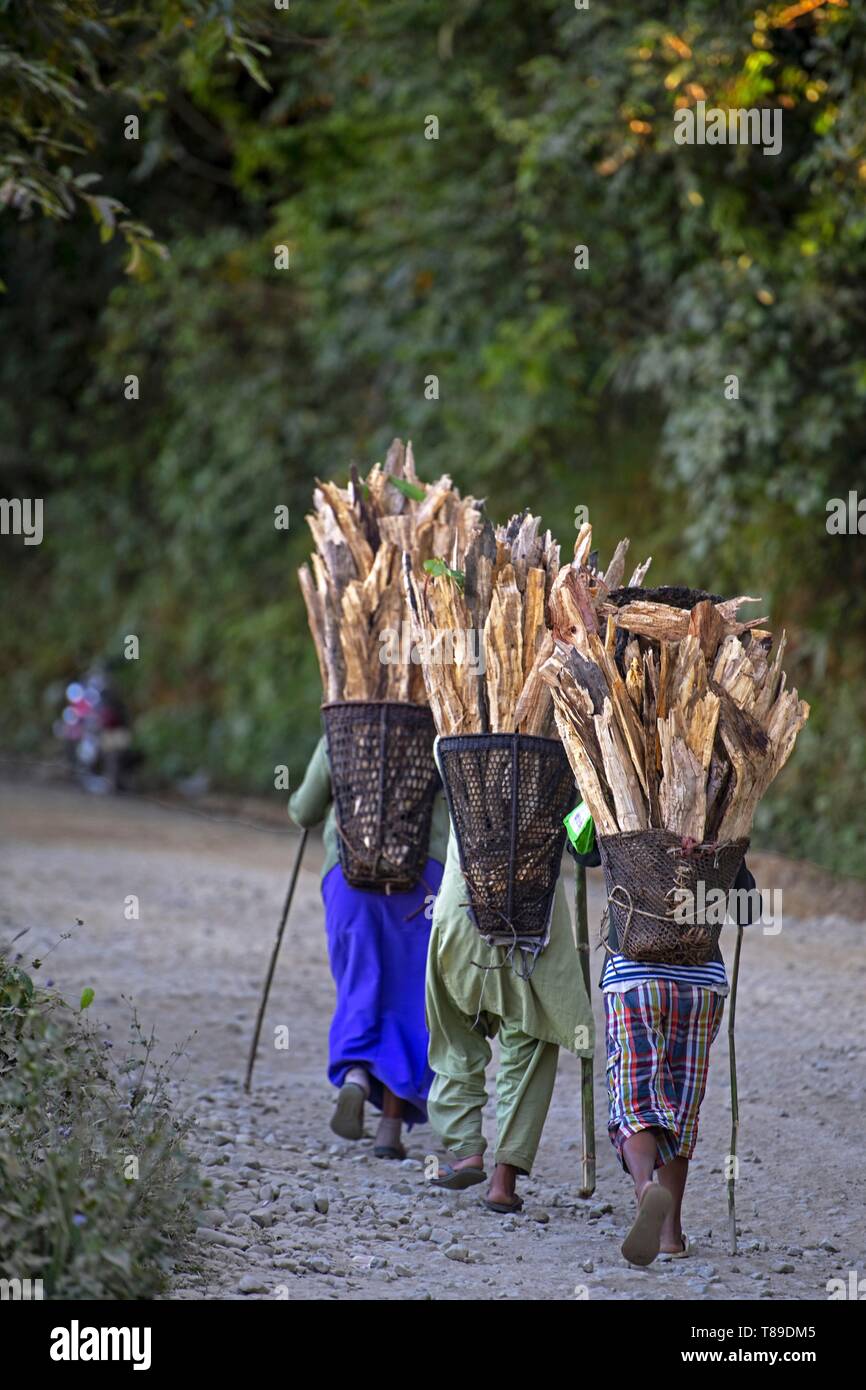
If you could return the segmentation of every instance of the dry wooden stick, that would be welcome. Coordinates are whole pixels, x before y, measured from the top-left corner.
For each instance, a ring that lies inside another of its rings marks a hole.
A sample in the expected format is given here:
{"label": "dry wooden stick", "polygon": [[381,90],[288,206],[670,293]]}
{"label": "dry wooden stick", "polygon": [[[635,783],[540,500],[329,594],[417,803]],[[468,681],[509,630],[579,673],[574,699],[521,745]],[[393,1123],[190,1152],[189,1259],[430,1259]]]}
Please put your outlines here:
{"label": "dry wooden stick", "polygon": [[[592,566],[592,530],[587,524],[579,532],[573,561],[556,575],[549,603],[554,646],[539,671],[553,692],[557,726],[584,795],[602,834],[661,827],[698,843],[747,837],[758,803],[787,760],[810,709],[787,689],[781,663],[785,637],[771,656],[772,635],[761,627],[766,618],[740,620],[740,605],[761,601],[746,595],[719,602],[703,599],[690,608],[628,594],[608,598],[624,573],[627,542],[620,542],[605,575]],[[632,575],[632,587],[639,587],[647,566],[639,566]],[[658,590],[659,599],[687,592]]]}
{"label": "dry wooden stick", "polygon": [[479,505],[471,498],[461,499],[447,474],[430,485],[418,481],[411,444],[393,440],[383,465],[377,463],[362,480],[353,466],[350,481],[344,489],[331,480],[317,483],[308,521],[315,544],[311,565],[300,568],[299,579],[318,660],[325,699],[427,701],[423,673],[404,643],[404,627],[409,621],[400,561],[404,552],[419,575],[427,561],[450,559],[461,537],[467,544],[480,525]]}
{"label": "dry wooden stick", "polygon": [[526,512],[496,529],[479,513],[458,528],[448,571],[424,581],[406,572],[414,637],[425,652],[453,658],[423,663],[429,701],[440,733],[521,732],[550,736],[555,728],[550,691],[541,677],[541,666],[549,654],[548,601],[559,564],[559,551],[549,532],[541,534],[539,519]]}

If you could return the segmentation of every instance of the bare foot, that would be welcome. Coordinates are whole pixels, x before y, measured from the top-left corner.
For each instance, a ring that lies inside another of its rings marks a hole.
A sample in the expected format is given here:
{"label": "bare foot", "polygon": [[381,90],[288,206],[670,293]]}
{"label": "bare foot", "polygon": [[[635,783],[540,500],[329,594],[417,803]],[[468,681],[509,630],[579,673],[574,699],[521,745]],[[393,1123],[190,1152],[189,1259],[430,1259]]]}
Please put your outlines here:
{"label": "bare foot", "polygon": [[516,1201],[516,1185],[517,1171],[515,1167],[507,1164],[497,1164],[492,1174],[488,1195],[489,1201],[506,1205],[514,1205]]}
{"label": "bare foot", "polygon": [[680,1254],[684,1247],[679,1204],[674,1204],[663,1225],[660,1234],[660,1253],[669,1254]]}

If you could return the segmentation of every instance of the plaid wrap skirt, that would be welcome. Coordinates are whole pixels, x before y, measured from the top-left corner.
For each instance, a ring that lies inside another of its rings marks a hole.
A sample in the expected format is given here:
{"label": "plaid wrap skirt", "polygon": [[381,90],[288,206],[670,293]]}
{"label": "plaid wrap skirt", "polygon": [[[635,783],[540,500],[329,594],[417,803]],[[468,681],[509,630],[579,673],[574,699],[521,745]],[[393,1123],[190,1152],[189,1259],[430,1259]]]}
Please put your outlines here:
{"label": "plaid wrap skirt", "polygon": [[627,1139],[642,1130],[654,1130],[658,1145],[657,1167],[676,1157],[691,1158],[697,1139],[699,1112],[706,1088],[710,1048],[721,1027],[725,997],[705,987],[658,979],[647,980],[622,993],[605,993],[609,1134],[625,1168],[621,1147]]}

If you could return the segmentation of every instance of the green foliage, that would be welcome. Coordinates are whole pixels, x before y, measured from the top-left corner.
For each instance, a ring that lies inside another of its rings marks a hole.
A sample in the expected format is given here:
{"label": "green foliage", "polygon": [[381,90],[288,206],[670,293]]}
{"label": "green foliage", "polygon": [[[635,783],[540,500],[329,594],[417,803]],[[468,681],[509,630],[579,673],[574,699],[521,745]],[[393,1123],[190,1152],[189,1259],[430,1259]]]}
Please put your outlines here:
{"label": "green foliage", "polygon": [[394,487],[406,497],[419,502],[424,500],[426,496],[425,489],[418,484],[413,483],[404,478],[392,477],[391,482]]}
{"label": "green foliage", "polygon": [[[36,987],[30,974],[0,951],[0,1274],[3,1278],[42,1279],[46,1297],[61,1299],[150,1299],[165,1291],[170,1272],[191,1231],[206,1194],[184,1145],[189,1125],[173,1108],[168,1093],[170,1064],[153,1061],[153,1038],[144,1037],[133,1015],[128,1051],[122,1060],[112,1057],[111,1044],[53,992]],[[92,988],[82,992],[81,1011],[93,1000]]]}
{"label": "green foliage", "polygon": [[266,50],[247,33],[245,4],[213,4],[206,0],[136,0],[4,0],[0,7],[0,203],[26,217],[37,211],[50,219],[70,219],[81,204],[88,210],[104,243],[119,232],[129,247],[128,274],[141,270],[146,256],[167,257],[167,248],[155,239],[149,227],[130,216],[128,207],[116,198],[94,190],[103,176],[94,170],[74,171],[76,158],[87,157],[110,137],[121,138],[122,124],[118,118],[113,132],[109,116],[111,100],[125,99],[134,114],[164,100],[161,82],[166,65],[178,60],[185,48],[212,59],[223,50],[262,86],[268,87],[257,57]]}
{"label": "green foliage", "polygon": [[[866,17],[860,7],[826,5],[792,19],[785,4],[597,0],[584,12],[556,0],[424,0],[323,0],[282,11],[236,5],[237,30],[221,21],[232,7],[165,3],[164,14],[106,34],[99,67],[115,85],[103,95],[73,74],[85,107],[63,114],[61,94],[44,95],[46,127],[87,120],[95,138],[72,177],[98,169],[113,198],[135,208],[172,255],[122,282],[113,243],[102,248],[82,221],[0,223],[8,334],[20,347],[0,368],[0,423],[7,494],[46,497],[46,541],[22,556],[6,582],[14,617],[5,642],[10,694],[4,708],[18,746],[35,749],[48,722],[42,692],[129,631],[142,636],[142,660],[125,674],[152,773],[175,776],[204,766],[223,782],[266,790],[277,762],[298,770],[315,736],[318,679],[293,572],[309,548],[302,520],[314,476],[342,476],[383,456],[393,433],[411,436],[424,478],[448,471],[464,489],[487,495],[496,518],[531,504],[568,546],[576,504],[587,506],[603,556],[624,531],[660,580],[763,595],[774,627],[789,629],[788,670],[814,708],[812,727],[762,814],[763,833],[775,845],[866,873],[855,768],[862,767],[864,652],[866,553],[861,538],[826,535],[826,502],[857,486],[866,436],[863,278],[866,271]],[[697,102],[781,111],[783,144],[776,157],[753,145],[676,145],[675,112]],[[116,138],[126,110],[142,115],[138,145]],[[252,68],[231,47],[234,32],[250,37]],[[41,45],[27,41],[22,61],[49,62]],[[290,532],[272,526],[278,504],[290,506]],[[275,246],[289,247],[291,269],[276,270]],[[128,374],[140,377],[139,400],[123,397]],[[428,376],[439,378],[439,400],[426,398]]]}
{"label": "green foliage", "polygon": [[465,583],[465,574],[449,566],[443,558],[432,558],[425,561],[423,567],[426,572],[432,576],[447,576],[462,593]]}

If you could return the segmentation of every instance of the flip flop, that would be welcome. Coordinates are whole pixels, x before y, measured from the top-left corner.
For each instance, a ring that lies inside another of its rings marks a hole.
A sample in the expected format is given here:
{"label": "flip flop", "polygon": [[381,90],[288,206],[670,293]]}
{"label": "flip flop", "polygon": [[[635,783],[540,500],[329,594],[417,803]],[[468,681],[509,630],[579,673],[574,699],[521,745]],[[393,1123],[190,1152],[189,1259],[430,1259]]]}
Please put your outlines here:
{"label": "flip flop", "polygon": [[659,1254],[661,1230],[672,1205],[672,1198],[668,1192],[656,1184],[651,1184],[644,1191],[635,1220],[621,1247],[622,1254],[629,1263],[642,1267],[650,1265]]}
{"label": "flip flop", "polygon": [[331,1130],[340,1137],[349,1140],[357,1140],[362,1137],[363,1131],[364,1106],[366,1099],[366,1094],[363,1088],[355,1083],[348,1082],[339,1088],[335,1109],[330,1121]]}
{"label": "flip flop", "polygon": [[401,1145],[397,1146],[385,1145],[374,1146],[373,1152],[375,1157],[388,1160],[403,1160],[406,1156],[406,1149]]}
{"label": "flip flop", "polygon": [[489,1199],[484,1199],[484,1206],[489,1210],[498,1214],[514,1214],[521,1211],[524,1205],[522,1197],[516,1196],[512,1203],[497,1202]]}
{"label": "flip flop", "polygon": [[669,1259],[683,1259],[689,1256],[691,1247],[690,1241],[687,1234],[683,1231],[682,1236],[682,1247],[681,1251],[669,1253]]}
{"label": "flip flop", "polygon": [[453,1191],[462,1191],[487,1180],[487,1174],[482,1169],[469,1167],[458,1169],[447,1163],[443,1163],[439,1168],[437,1178],[430,1180],[430,1186]]}

